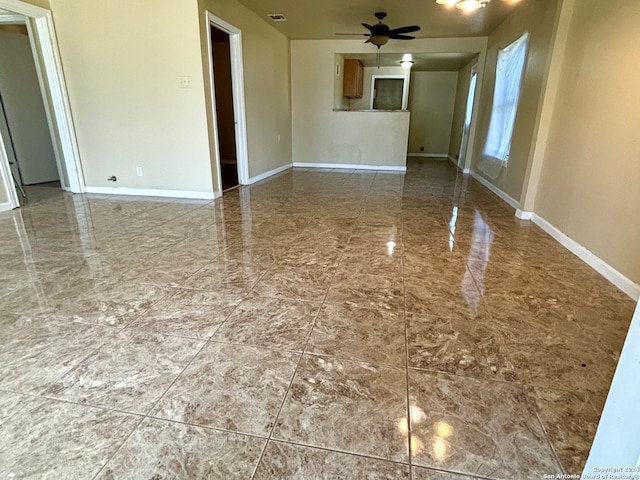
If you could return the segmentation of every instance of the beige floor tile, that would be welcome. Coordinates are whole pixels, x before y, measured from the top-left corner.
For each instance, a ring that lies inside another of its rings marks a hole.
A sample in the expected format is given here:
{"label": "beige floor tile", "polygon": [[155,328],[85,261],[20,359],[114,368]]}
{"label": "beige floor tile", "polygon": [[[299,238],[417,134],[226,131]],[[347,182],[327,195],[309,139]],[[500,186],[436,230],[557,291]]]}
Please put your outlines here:
{"label": "beige floor tile", "polygon": [[473,379],[409,370],[409,394],[413,459],[415,465],[504,479],[541,477],[545,474],[561,473],[526,391],[521,387],[507,383]]}
{"label": "beige floor tile", "polygon": [[232,433],[219,431],[155,419],[146,419],[131,435],[114,457],[110,460],[97,477],[102,480],[123,479],[159,479],[168,478],[177,480],[202,479],[246,479],[251,477],[257,463],[266,440]]}
{"label": "beige floor tile", "polygon": [[405,372],[401,369],[374,366],[370,364],[347,361],[324,357],[304,355],[277,421],[272,438],[404,462],[408,462],[407,441],[407,416]]}
{"label": "beige floor tile", "polygon": [[270,433],[296,367],[300,355],[254,347],[214,343],[210,343],[205,347],[163,397],[150,415],[194,425],[215,427],[236,432],[266,436]]}
{"label": "beige floor tile", "polygon": [[409,469],[407,465],[320,449],[306,447],[280,442],[270,441],[256,472],[254,480],[311,480],[340,479],[349,476],[364,480],[406,480],[410,478]]}

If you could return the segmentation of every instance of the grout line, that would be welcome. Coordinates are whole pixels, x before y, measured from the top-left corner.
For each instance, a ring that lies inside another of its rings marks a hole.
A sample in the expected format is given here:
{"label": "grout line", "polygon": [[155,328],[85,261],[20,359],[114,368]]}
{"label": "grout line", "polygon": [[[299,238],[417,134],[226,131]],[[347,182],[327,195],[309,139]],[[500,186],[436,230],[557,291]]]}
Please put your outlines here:
{"label": "grout line", "polygon": [[404,319],[405,341],[405,376],[407,423],[407,449],[410,468],[409,469],[409,480],[413,480],[413,464],[412,441],[413,440],[411,414],[411,403],[409,383],[409,367],[410,363],[409,348],[409,334],[407,312],[407,307],[405,281],[404,256],[404,229],[401,232],[401,255],[400,257],[402,273],[403,303],[404,310],[403,315]]}
{"label": "grout line", "polygon": [[[251,478],[253,480],[263,459],[268,445],[271,440],[280,416],[298,371],[304,355],[310,338],[317,322],[317,320],[321,312],[332,284],[335,279],[337,268],[333,274],[332,279],[326,291],[322,302],[316,314],[315,318],[305,341],[292,376],[278,411],[273,420],[273,425],[253,471]],[[340,260],[344,254],[342,252]]]}

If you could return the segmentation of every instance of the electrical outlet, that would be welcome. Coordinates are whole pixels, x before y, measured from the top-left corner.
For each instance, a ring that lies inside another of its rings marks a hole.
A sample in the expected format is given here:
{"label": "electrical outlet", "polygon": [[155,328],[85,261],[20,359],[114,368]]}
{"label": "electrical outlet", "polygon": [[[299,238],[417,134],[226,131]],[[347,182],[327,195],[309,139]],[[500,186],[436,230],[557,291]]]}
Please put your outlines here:
{"label": "electrical outlet", "polygon": [[420,151],[423,152],[424,152],[424,146],[420,146]]}
{"label": "electrical outlet", "polygon": [[190,76],[180,76],[178,77],[179,81],[179,85],[181,89],[182,88],[188,89],[192,88],[192,77]]}
{"label": "electrical outlet", "polygon": [[140,177],[144,176],[143,175],[143,171],[142,167],[138,166],[136,168],[136,175]]}

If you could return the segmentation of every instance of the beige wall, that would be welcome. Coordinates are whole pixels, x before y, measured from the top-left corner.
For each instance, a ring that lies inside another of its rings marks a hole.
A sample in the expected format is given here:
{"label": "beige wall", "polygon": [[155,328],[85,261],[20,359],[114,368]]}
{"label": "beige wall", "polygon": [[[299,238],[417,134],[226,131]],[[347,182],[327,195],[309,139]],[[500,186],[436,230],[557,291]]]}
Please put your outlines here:
{"label": "beige wall", "polygon": [[458,72],[413,72],[411,76],[411,87],[409,95],[409,108],[411,112],[411,121],[409,133],[409,140],[408,153],[421,153],[420,147],[424,147],[423,153],[429,153],[441,155],[448,155],[458,75]]}
{"label": "beige wall", "polygon": [[458,161],[459,157],[465,118],[472,68],[477,63],[478,59],[473,59],[459,71],[457,81],[450,139],[448,154],[450,157]]}
{"label": "beige wall", "polygon": [[[166,0],[130,2],[122,0],[51,0],[52,7],[86,184],[91,186],[178,190],[212,193],[212,189],[198,20],[196,4]],[[191,76],[193,84],[191,89],[179,88],[178,76]],[[116,184],[106,181],[111,174],[119,177]],[[136,165],[143,168],[144,176],[136,177]]]}
{"label": "beige wall", "polygon": [[[360,158],[359,163],[370,165],[400,165],[396,157],[406,150],[408,137],[404,137],[404,146],[387,146],[397,153],[386,161],[370,146],[360,143],[363,132],[374,127],[371,123],[359,123],[361,118],[355,116],[356,112],[334,112],[335,76],[335,54],[375,53],[371,46],[357,40],[292,40],[291,45],[291,69],[293,160],[299,163],[354,163],[354,159]],[[386,53],[411,53],[482,52],[486,44],[486,38],[432,39],[417,39],[409,43],[391,42],[385,46]],[[375,124],[376,131],[369,130],[368,135],[379,137],[381,132],[394,132],[394,144],[396,133],[402,131],[402,125],[393,123],[407,121],[409,114],[400,112],[396,114],[377,112],[357,115],[374,115],[379,117],[360,117]],[[336,149],[348,150],[353,153],[336,155]],[[382,161],[386,163],[373,163]]]}
{"label": "beige wall", "polygon": [[575,3],[561,75],[541,177],[535,201],[535,212],[573,239],[588,249],[636,283],[640,283],[640,224],[637,220],[640,216],[640,134],[640,92],[637,87],[640,74],[637,52],[640,41],[640,9],[637,0],[613,0],[606,2],[595,0],[580,0]]}
{"label": "beige wall", "polygon": [[537,121],[543,83],[547,67],[547,59],[549,54],[557,4],[557,0],[527,0],[488,37],[485,71],[479,102],[477,133],[472,160],[472,170],[484,176],[479,168],[480,157],[484,146],[489,126],[495,78],[498,49],[505,47],[517,39],[526,31],[530,34],[527,57],[513,134],[509,160],[507,165],[495,180],[486,178],[498,188],[517,201],[521,195],[533,137]]}
{"label": "beige wall", "polygon": [[[209,60],[206,51],[206,10],[242,31],[249,167],[250,176],[256,176],[274,169],[291,163],[291,116],[289,40],[262,19],[235,0],[198,0],[203,50],[204,77],[206,86],[209,81]],[[210,122],[212,118],[207,86],[207,114]]]}

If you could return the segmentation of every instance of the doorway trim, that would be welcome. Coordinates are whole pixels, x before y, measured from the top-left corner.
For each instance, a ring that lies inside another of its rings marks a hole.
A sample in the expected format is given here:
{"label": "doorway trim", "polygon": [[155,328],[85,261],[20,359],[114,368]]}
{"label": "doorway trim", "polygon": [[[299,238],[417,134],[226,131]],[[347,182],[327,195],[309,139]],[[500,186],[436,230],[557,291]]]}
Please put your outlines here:
{"label": "doorway trim", "polygon": [[232,88],[236,141],[236,153],[239,184],[244,185],[249,184],[248,152],[245,104],[243,57],[242,52],[242,35],[241,30],[219,18],[207,10],[206,15],[206,27],[208,47],[208,56],[212,110],[212,127],[214,135],[215,152],[217,165],[217,177],[219,190],[213,192],[216,197],[222,196],[221,163],[216,115],[216,105],[214,71],[212,59],[213,47],[210,30],[212,26],[228,34],[230,42]]}
{"label": "doorway trim", "polygon": [[[11,12],[16,15],[7,16],[5,23],[15,23],[16,16],[23,16],[29,32],[29,37],[37,72],[57,164],[61,174],[61,185],[63,189],[75,193],[85,192],[85,186],[75,130],[73,124],[65,80],[62,71],[61,61],[56,39],[56,35],[51,11],[17,0],[0,0],[0,8]],[[9,201],[13,209],[19,207],[19,200],[12,181],[5,149],[7,143],[0,138],[0,173],[9,197]]]}

